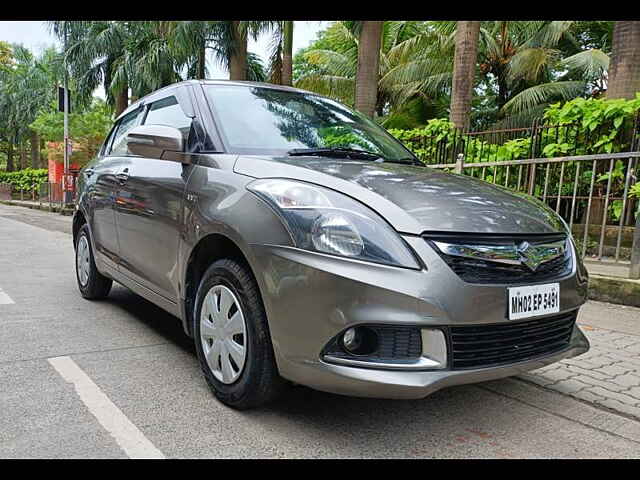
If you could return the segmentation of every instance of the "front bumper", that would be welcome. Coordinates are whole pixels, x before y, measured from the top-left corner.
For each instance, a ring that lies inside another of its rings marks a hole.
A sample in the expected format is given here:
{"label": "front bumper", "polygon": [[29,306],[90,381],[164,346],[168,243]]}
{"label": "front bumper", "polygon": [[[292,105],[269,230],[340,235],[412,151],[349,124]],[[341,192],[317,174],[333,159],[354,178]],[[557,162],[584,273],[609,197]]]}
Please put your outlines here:
{"label": "front bumper", "polygon": [[[328,363],[322,359],[321,352],[329,340],[346,328],[360,324],[409,325],[423,328],[445,326],[489,324],[507,322],[506,287],[498,285],[476,285],[463,282],[420,237],[404,236],[406,240],[428,268],[420,271],[372,264],[279,246],[252,245],[254,257],[258,264],[254,268],[263,297],[279,372],[284,378],[319,390],[348,395],[385,398],[421,398],[445,386],[485,381],[517,374],[586,352],[590,345],[578,327],[574,327],[568,346],[562,351],[524,361],[494,367],[462,370],[397,370],[365,368]],[[575,262],[571,274],[560,280],[560,313],[575,311],[586,301],[586,285],[578,281]]]}
{"label": "front bumper", "polygon": [[284,369],[290,379],[315,389],[328,392],[353,396],[395,399],[413,399],[422,398],[438,390],[449,386],[481,382],[515,375],[553,363],[566,358],[574,357],[588,351],[590,345],[583,333],[575,326],[569,348],[560,352],[533,360],[497,367],[469,370],[403,371],[377,370],[344,366],[326,363],[321,361],[296,363],[285,362]]}

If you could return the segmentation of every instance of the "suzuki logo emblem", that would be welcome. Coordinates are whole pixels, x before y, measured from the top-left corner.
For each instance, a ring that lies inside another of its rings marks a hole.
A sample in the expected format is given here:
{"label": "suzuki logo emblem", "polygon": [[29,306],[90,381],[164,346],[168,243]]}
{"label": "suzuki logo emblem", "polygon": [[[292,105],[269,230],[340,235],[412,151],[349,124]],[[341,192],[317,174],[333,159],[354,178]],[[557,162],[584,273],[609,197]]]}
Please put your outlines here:
{"label": "suzuki logo emblem", "polygon": [[554,246],[544,245],[534,246],[525,241],[516,247],[518,253],[520,257],[520,261],[528,267],[531,271],[535,271],[539,266],[542,263],[557,257],[562,253],[562,249]]}

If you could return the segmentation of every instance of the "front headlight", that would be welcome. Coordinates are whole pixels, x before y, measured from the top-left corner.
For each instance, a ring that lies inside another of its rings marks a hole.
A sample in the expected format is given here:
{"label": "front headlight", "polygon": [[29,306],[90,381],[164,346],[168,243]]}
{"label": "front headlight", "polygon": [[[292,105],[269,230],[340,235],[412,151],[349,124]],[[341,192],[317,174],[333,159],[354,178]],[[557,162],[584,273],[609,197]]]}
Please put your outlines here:
{"label": "front headlight", "polygon": [[246,187],[271,205],[280,214],[291,234],[296,247],[309,250],[368,261],[415,269],[421,268],[409,248],[395,231],[377,214],[362,204],[344,195],[325,188],[301,182],[283,179],[262,179],[253,182]]}

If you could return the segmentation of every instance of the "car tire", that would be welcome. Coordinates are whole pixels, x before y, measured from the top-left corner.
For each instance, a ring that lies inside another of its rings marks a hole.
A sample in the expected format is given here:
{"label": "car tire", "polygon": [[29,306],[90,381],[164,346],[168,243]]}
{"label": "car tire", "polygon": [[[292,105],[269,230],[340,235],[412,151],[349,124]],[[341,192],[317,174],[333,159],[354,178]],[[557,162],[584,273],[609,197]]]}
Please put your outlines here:
{"label": "car tire", "polygon": [[112,286],[112,280],[102,275],[96,268],[91,242],[90,234],[88,225],[84,224],[80,229],[77,235],[75,249],[76,253],[75,258],[77,284],[82,296],[86,299],[93,300],[104,299],[109,293]]}
{"label": "car tire", "polygon": [[[235,260],[223,259],[213,263],[202,276],[196,296],[193,321],[194,340],[198,358],[206,380],[214,395],[223,403],[233,408],[241,410],[261,406],[275,399],[282,391],[286,383],[279,375],[275,361],[266,315],[257,284],[248,268]],[[239,331],[239,315],[244,322],[243,333],[231,333]],[[224,306],[235,301],[236,310],[232,305],[225,313]],[[239,351],[244,347],[244,357],[240,358]],[[232,349],[239,360],[235,363]],[[234,319],[237,325],[229,328]],[[213,327],[218,328],[213,336]],[[225,366],[228,374],[225,379]]]}

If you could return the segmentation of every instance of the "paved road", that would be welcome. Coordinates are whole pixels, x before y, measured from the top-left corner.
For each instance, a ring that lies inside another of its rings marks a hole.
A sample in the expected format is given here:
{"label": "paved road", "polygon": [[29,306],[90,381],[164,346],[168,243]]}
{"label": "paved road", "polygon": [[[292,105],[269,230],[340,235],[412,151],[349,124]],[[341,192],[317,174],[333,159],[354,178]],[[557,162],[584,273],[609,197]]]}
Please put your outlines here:
{"label": "paved road", "polygon": [[[87,302],[76,292],[69,218],[23,208],[0,206],[0,388],[0,457],[64,457],[121,458],[142,456],[159,457],[367,457],[384,458],[407,457],[438,458],[469,457],[495,458],[546,457],[638,457],[640,452],[640,422],[525,381],[509,379],[447,389],[419,401],[396,401],[347,398],[296,387],[278,403],[260,410],[237,412],[220,405],[211,395],[201,375],[191,341],[184,336],[177,320],[124,288],[115,286],[107,301]],[[598,304],[587,306],[597,317]]]}

